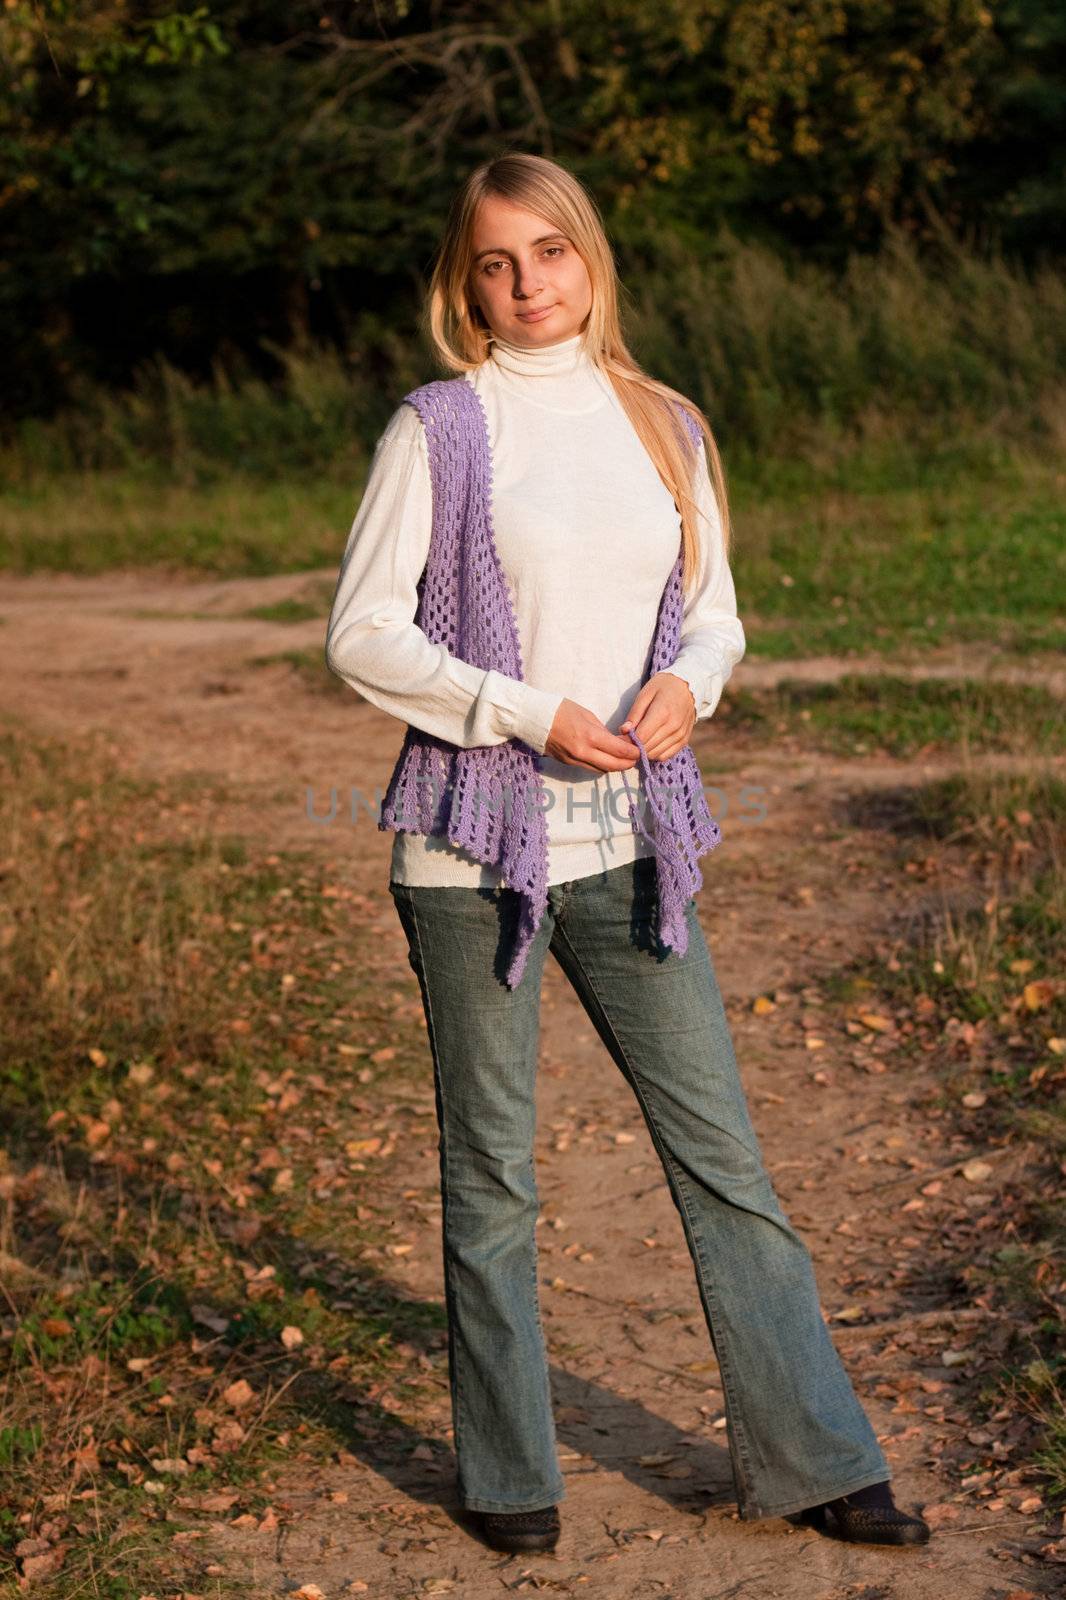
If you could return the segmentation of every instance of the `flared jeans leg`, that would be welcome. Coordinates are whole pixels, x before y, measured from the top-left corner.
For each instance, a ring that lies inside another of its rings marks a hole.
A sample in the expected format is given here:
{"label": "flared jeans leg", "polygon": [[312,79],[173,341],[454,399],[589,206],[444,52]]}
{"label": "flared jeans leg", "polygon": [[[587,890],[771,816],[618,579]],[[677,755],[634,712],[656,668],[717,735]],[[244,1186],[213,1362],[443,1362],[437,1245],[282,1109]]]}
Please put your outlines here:
{"label": "flared jeans leg", "polygon": [[656,930],[655,862],[651,857],[549,888],[549,904],[529,953],[526,974],[513,992],[503,982],[520,900],[512,890],[391,886],[422,992],[435,1075],[443,1207],[443,1245],[454,1434],[461,1502],[474,1510],[531,1509],[563,1499],[566,1487],[559,1471],[536,1275],[535,1086],[543,963],[550,948],[640,1105],[682,1223],[722,1383],[730,1457],[740,1516],[746,1520],[794,1511],[891,1477],[887,1461],[836,1352],[822,1314],[810,1255],[775,1196],[751,1122],[713,964],[691,899],[687,904],[688,948],[683,957],[661,945]]}
{"label": "flared jeans leg", "polygon": [[687,905],[688,949],[683,957],[657,943],[654,861],[645,857],[626,869],[574,881],[550,945],[598,1032],[637,1097],[682,1222],[722,1383],[730,1453],[740,1516],[746,1520],[791,1512],[891,1477],[887,1460],[838,1356],[821,1311],[811,1257],[776,1197],[750,1118],[717,979],[692,898]]}
{"label": "flared jeans leg", "polygon": [[563,1500],[566,1490],[558,1462],[545,1341],[538,1297],[536,1226],[539,1204],[534,1165],[535,1097],[542,971],[552,922],[550,910],[538,932],[521,985],[511,992],[501,977],[519,897],[511,890],[390,885],[421,990],[434,1069],[441,1177],[443,1254],[453,1432],[460,1504],[475,1511],[533,1510]]}

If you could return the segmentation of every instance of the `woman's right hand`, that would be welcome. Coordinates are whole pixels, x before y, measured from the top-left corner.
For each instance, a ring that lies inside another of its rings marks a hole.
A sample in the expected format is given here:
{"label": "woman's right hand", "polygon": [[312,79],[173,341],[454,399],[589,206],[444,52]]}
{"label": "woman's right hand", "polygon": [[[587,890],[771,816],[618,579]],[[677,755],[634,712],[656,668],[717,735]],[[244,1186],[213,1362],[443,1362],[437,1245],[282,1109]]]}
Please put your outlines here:
{"label": "woman's right hand", "polygon": [[545,747],[545,754],[561,762],[595,771],[619,771],[635,766],[639,758],[637,746],[629,737],[611,733],[606,726],[594,713],[572,700],[564,698],[557,709]]}

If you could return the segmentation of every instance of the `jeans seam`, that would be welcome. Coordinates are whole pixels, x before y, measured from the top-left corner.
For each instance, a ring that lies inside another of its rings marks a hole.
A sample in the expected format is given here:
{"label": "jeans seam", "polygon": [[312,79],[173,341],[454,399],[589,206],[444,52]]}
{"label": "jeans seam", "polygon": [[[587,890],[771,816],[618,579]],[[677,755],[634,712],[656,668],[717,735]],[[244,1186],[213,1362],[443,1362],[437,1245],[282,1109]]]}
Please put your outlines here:
{"label": "jeans seam", "polygon": [[433,1057],[435,1082],[440,1104],[440,1155],[443,1179],[442,1188],[442,1247],[448,1332],[452,1353],[451,1368],[454,1386],[453,1405],[453,1451],[457,1461],[462,1459],[460,1450],[464,1399],[461,1378],[460,1342],[456,1335],[459,1321],[456,1310],[453,1275],[448,1255],[449,1168],[446,1107],[447,1101],[441,1077],[430,993],[416,908],[412,897],[408,903],[421,972],[427,1018],[427,1029]]}
{"label": "jeans seam", "polygon": [[[544,1376],[549,1396],[549,1405],[551,1396],[550,1363],[547,1347],[547,1340],[543,1323],[539,1301],[538,1275],[539,1255],[535,1225],[532,1234],[531,1269],[532,1301],[537,1328],[540,1334],[543,1359]],[[535,1194],[538,1188],[535,1170],[535,1149],[530,1154],[529,1170],[532,1186]]]}
{"label": "jeans seam", "polygon": [[[645,1094],[640,1074],[634,1066],[595,990],[584,965],[564,930],[560,930],[562,938],[595,1000],[596,1006],[628,1069],[654,1144],[668,1172],[672,1177],[682,1201],[681,1212],[690,1244],[695,1253],[700,1284],[708,1302],[717,1305],[717,1297],[710,1283],[699,1238],[692,1220],[688,1194],[680,1168],[662,1141],[654,1113]],[[715,1346],[715,1351],[730,1412],[737,1412],[737,1417],[730,1416],[731,1430],[735,1438],[738,1458],[743,1468],[742,1499],[746,1508],[759,1512],[759,1502],[751,1487],[751,1465],[746,1435],[742,1425],[737,1419],[740,1413],[739,1395],[733,1404],[734,1380],[732,1370],[722,1351]]]}

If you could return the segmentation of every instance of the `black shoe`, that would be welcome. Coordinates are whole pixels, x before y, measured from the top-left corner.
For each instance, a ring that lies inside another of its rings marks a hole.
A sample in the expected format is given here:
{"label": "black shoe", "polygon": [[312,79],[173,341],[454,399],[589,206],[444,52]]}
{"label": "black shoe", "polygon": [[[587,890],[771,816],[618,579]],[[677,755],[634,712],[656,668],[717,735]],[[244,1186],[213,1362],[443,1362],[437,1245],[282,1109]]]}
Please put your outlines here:
{"label": "black shoe", "polygon": [[808,1508],[796,1514],[794,1520],[801,1524],[837,1534],[842,1539],[854,1542],[897,1545],[916,1545],[928,1542],[932,1530],[923,1519],[909,1515],[894,1505],[858,1505],[849,1503],[849,1496],[842,1496],[832,1501]]}
{"label": "black shoe", "polygon": [[557,1506],[551,1505],[540,1509],[509,1512],[477,1512],[486,1541],[494,1548],[503,1551],[520,1552],[551,1550],[557,1544],[560,1534],[560,1520]]}

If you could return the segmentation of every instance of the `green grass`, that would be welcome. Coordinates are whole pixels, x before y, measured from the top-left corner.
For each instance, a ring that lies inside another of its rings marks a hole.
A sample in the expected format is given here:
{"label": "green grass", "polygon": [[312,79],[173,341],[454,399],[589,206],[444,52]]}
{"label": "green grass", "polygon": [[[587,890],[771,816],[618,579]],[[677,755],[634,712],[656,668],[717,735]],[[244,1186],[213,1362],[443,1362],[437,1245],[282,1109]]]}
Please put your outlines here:
{"label": "green grass", "polygon": [[[701,261],[669,234],[659,241],[655,267],[641,266],[626,283],[627,327],[638,360],[706,408],[722,452],[735,520],[733,567],[751,654],[773,657],[908,651],[967,642],[1025,653],[1062,650],[1066,640],[1060,597],[1066,581],[1066,274],[1050,266],[1032,273],[998,255],[955,246],[920,255],[908,237],[891,235],[877,254],[855,256],[840,276],[724,235]],[[276,352],[285,372],[273,386],[243,369],[216,369],[212,383],[196,384],[160,359],[145,364],[129,392],[112,393],[75,382],[71,406],[56,418],[23,420],[0,437],[0,567],[15,572],[101,573],[128,566],[231,578],[338,568],[380,431],[408,390],[440,374],[412,328],[395,330],[390,369],[360,382],[360,351]],[[271,620],[301,620],[314,614],[296,602],[264,613]]]}
{"label": "green grass", "polygon": [[341,679],[326,666],[322,649],[309,648],[304,650],[289,650],[250,658],[248,665],[253,668],[258,668],[280,664],[288,665],[297,675],[303,685],[313,692],[350,699],[354,702],[361,698]]}
{"label": "green grass", "polygon": [[[735,522],[733,572],[750,654],[778,660],[828,654],[910,653],[955,643],[985,643],[1018,653],[1064,650],[1066,627],[1058,598],[1066,587],[1066,466],[1016,456],[980,464],[913,464],[917,479],[901,468],[894,486],[870,462],[853,461],[830,472],[769,476],[765,486],[737,475],[731,484]],[[127,474],[101,474],[0,493],[0,566],[17,574],[51,570],[90,575],[127,567],[220,578],[250,578],[318,570],[314,591],[242,613],[269,621],[307,621],[327,615],[344,544],[362,492],[362,478],[343,485],[318,478],[273,484],[236,475],[201,485],[143,482]]]}
{"label": "green grass", "polygon": [[727,714],[731,725],[765,741],[783,733],[804,738],[804,743],[838,755],[882,754],[902,758],[938,750],[1007,751],[1048,754],[1062,751],[1066,740],[1061,699],[1037,685],[847,674],[831,682],[815,683],[786,679],[770,691],[739,690],[731,694]]}
{"label": "green grass", "polygon": [[927,649],[954,643],[985,643],[1016,651],[1061,650],[1066,641],[1061,595],[1066,589],[1066,461],[1044,463],[1018,458],[1013,465],[963,471],[954,480],[932,476],[924,486],[909,484],[903,475],[894,485],[836,486],[830,481],[785,495],[756,496],[744,485],[738,494],[735,572],[741,616],[754,615],[746,626],[751,654],[772,658]]}
{"label": "green grass", "polygon": [[[0,1156],[0,1245],[4,1291],[0,1330],[7,1372],[0,1396],[0,1580],[15,1580],[15,1543],[41,1533],[67,1553],[48,1593],[129,1595],[194,1588],[171,1539],[195,1524],[202,1495],[222,1487],[238,1491],[230,1515],[268,1503],[271,1468],[298,1455],[316,1463],[382,1434],[403,1450],[419,1413],[445,1393],[444,1310],[393,1287],[409,1244],[427,1248],[426,1215],[436,1207],[435,1110],[418,1007],[380,979],[375,931],[362,923],[363,903],[319,861],[210,831],[211,808],[225,797],[194,776],[163,784],[133,780],[116,769],[102,739],[71,745],[29,736],[9,721],[1,741],[12,780],[3,791],[0,1001],[6,1024],[0,1086],[6,1117]],[[424,1187],[398,1192],[389,1161],[398,1144],[413,1141],[427,1152]]]}
{"label": "green grass", "polygon": [[251,608],[239,615],[269,622],[294,623],[328,618],[335,585],[331,582],[317,585],[318,595],[317,599],[310,596],[285,598],[276,602]]}
{"label": "green grass", "polygon": [[[737,481],[732,486],[735,521],[733,570],[750,656],[783,659],[823,654],[909,653],[957,643],[976,643],[1021,653],[1062,650],[1066,634],[1059,597],[1066,586],[1066,465],[1015,458],[1008,464],[959,467],[955,476],[931,469],[928,483],[885,485],[877,474],[842,482],[840,471],[797,488]],[[267,621],[302,621],[327,616],[338,566],[362,488],[362,480],[265,483],[236,475],[200,486],[152,485],[112,472],[0,494],[0,565],[14,572],[64,571],[88,576],[120,568],[147,568],[188,576],[253,577],[318,570],[313,591],[243,612]]]}
{"label": "green grass", "polygon": [[146,481],[135,475],[114,471],[56,478],[24,490],[8,490],[0,496],[0,567],[15,573],[60,572],[90,575],[126,568],[151,568],[161,572],[222,577],[260,577],[338,565],[363,486],[356,474],[346,483],[297,478],[268,482],[245,478],[236,469],[217,481],[200,485]]}
{"label": "green grass", "polygon": [[143,607],[123,608],[116,614],[140,620],[165,620],[238,621],[252,619],[271,622],[290,623],[328,619],[336,582],[331,578],[310,578],[299,594],[239,611],[186,610],[177,608]]}

